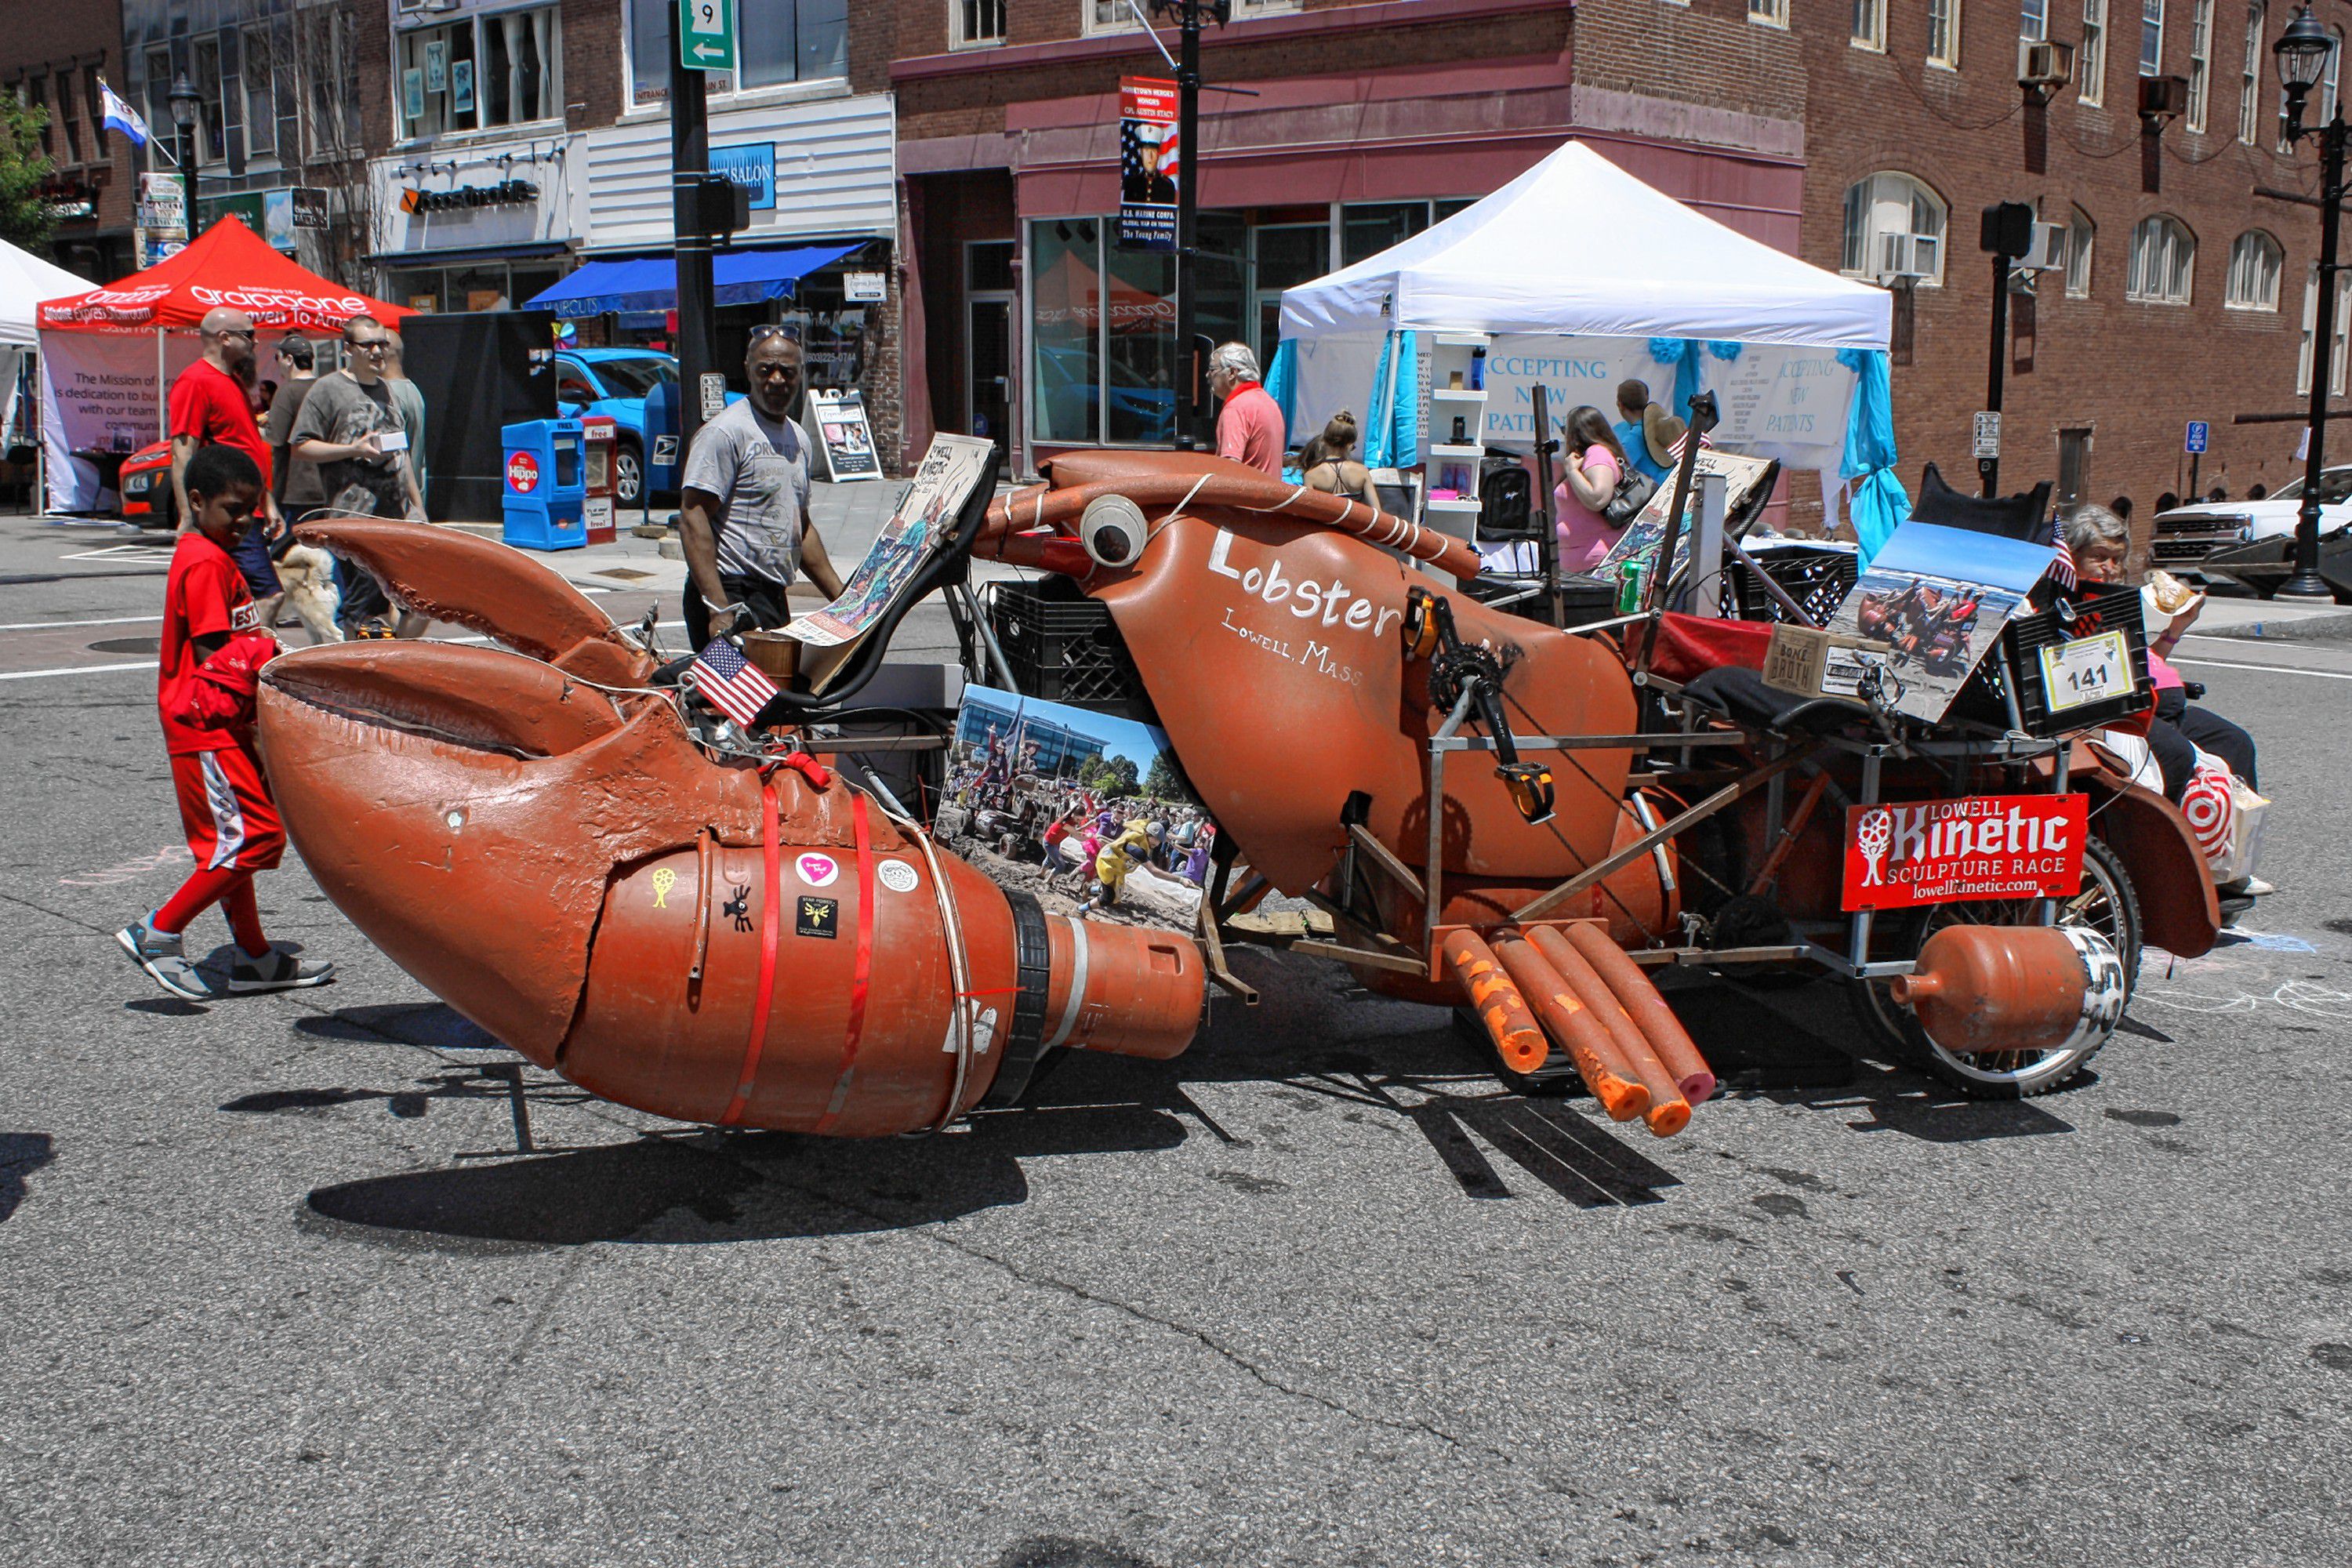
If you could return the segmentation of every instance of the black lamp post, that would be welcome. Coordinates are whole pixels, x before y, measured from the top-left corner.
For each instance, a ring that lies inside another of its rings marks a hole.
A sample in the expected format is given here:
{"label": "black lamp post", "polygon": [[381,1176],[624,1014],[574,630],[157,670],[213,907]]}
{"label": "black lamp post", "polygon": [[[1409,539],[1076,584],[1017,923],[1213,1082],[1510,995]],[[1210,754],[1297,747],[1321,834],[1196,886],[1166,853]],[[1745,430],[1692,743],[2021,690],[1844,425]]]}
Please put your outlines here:
{"label": "black lamp post", "polygon": [[184,188],[185,239],[192,241],[196,234],[196,182],[194,130],[202,101],[184,70],[175,74],[167,100],[176,130],[175,148],[180,164]]}
{"label": "black lamp post", "polygon": [[2293,142],[2310,133],[2318,136],[2322,156],[2321,247],[2317,283],[2319,302],[2315,313],[2306,466],[2295,543],[2294,574],[2275,592],[2279,598],[2332,602],[2333,594],[2318,572],[2321,496],[2333,334],[2336,316],[2336,279],[2338,272],[2339,205],[2345,195],[2345,166],[2347,130],[2339,98],[2326,126],[2307,127],[2303,122],[2305,101],[2314,86],[2321,80],[2336,46],[2334,38],[2315,21],[2306,4],[2272,47],[2285,99],[2286,135]]}

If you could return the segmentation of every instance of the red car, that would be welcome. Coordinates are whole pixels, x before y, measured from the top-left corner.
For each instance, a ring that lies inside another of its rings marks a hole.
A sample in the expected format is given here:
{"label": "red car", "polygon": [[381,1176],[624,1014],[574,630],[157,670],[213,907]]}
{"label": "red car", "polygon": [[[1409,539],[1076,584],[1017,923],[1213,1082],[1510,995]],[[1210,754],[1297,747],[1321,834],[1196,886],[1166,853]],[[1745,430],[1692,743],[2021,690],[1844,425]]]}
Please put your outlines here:
{"label": "red car", "polygon": [[171,480],[171,449],[169,440],[155,441],[123,460],[117,487],[121,499],[121,513],[124,520],[146,528],[170,530],[176,526],[176,508]]}

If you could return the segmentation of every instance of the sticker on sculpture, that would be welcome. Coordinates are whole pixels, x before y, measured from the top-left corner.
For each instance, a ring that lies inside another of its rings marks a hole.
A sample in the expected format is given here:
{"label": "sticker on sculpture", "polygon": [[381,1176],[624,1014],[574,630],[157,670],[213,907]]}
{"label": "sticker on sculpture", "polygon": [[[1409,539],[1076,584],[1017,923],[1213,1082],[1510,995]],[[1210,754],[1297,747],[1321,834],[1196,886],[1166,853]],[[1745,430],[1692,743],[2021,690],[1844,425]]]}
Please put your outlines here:
{"label": "sticker on sculpture", "polygon": [[837,863],[830,857],[816,853],[804,853],[796,859],[796,868],[802,880],[814,888],[829,887],[836,879],[838,869]]}
{"label": "sticker on sculpture", "polygon": [[885,859],[877,863],[877,878],[881,886],[891,891],[903,894],[915,891],[919,885],[919,877],[913,867],[905,861]]}

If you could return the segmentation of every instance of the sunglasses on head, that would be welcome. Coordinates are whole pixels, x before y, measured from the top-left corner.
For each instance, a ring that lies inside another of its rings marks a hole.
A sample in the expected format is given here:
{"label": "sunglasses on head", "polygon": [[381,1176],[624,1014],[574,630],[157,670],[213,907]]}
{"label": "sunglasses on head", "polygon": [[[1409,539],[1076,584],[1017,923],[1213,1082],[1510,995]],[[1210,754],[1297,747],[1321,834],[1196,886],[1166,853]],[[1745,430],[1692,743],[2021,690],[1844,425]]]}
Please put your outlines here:
{"label": "sunglasses on head", "polygon": [[776,324],[764,324],[752,329],[749,336],[749,341],[755,344],[773,339],[781,339],[786,342],[797,343],[799,340],[792,335],[790,329],[784,326]]}

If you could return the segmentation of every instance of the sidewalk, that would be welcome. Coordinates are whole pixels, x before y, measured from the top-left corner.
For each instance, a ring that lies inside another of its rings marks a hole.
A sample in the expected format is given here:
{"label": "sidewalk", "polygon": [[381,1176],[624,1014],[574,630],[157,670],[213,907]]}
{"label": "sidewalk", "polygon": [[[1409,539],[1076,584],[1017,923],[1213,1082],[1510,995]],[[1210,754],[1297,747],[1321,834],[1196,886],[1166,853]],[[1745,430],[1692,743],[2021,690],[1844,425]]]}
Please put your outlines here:
{"label": "sidewalk", "polygon": [[2308,605],[2283,604],[2266,599],[2209,597],[2192,629],[2197,635],[2250,640],[2324,640],[2352,639],[2352,606],[2335,605]]}

